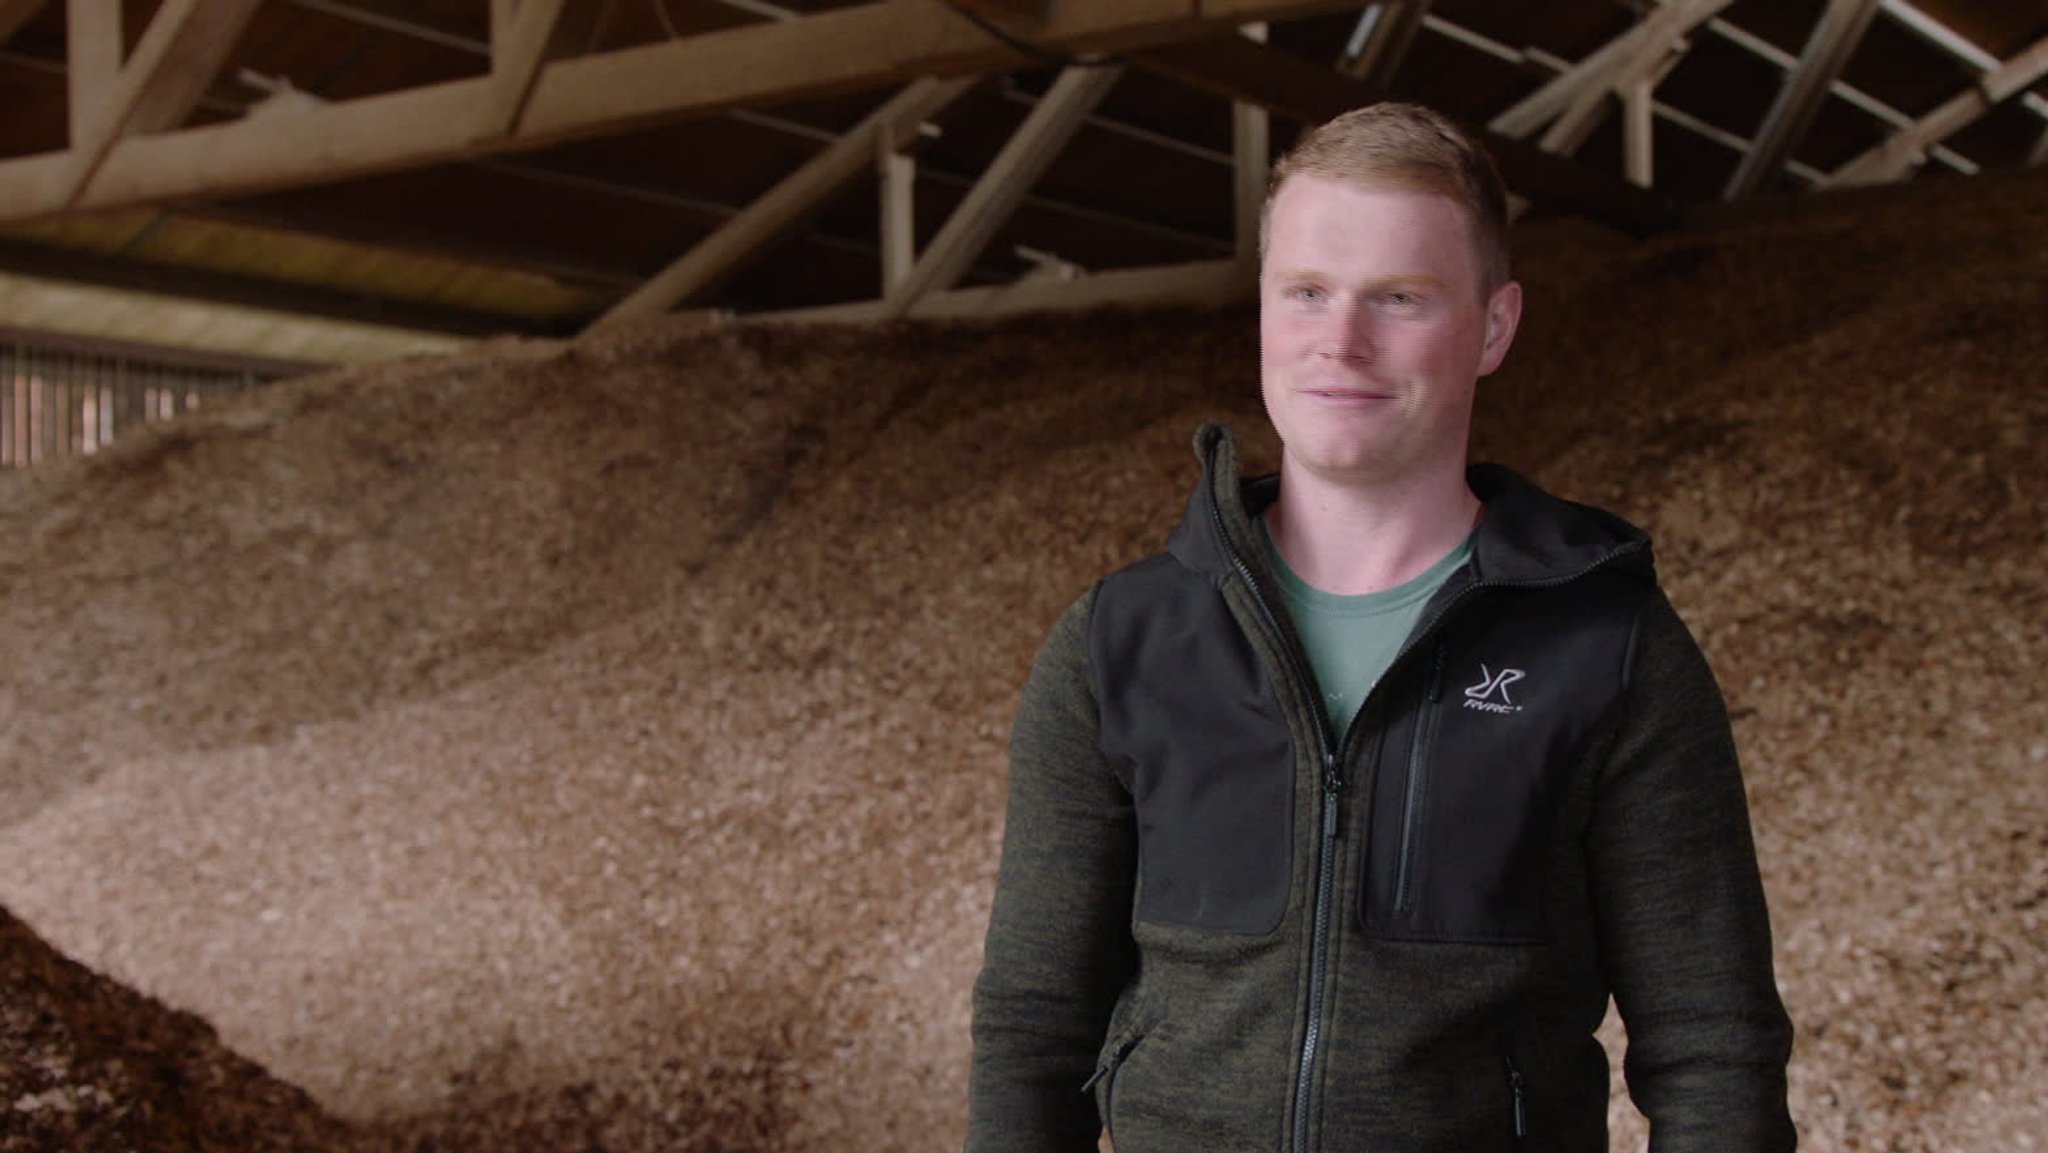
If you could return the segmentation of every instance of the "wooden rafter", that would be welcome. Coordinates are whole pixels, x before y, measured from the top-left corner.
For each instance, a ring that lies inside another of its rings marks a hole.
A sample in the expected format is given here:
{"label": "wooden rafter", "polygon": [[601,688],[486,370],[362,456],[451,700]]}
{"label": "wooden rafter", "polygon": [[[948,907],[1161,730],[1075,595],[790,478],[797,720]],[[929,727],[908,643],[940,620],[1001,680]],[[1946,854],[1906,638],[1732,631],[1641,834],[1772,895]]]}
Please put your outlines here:
{"label": "wooden rafter", "polygon": [[65,157],[62,202],[75,205],[122,137],[157,133],[181,124],[188,117],[232,49],[261,0],[165,0],[120,71],[110,95],[89,100],[94,114]]}
{"label": "wooden rafter", "polygon": [[[1222,36],[1149,50],[1131,56],[1133,65],[1234,100],[1250,101],[1303,123],[1317,124],[1374,99],[1360,81],[1238,36]],[[1509,137],[1489,132],[1486,139],[1505,180],[1524,194],[1560,203],[1590,216],[1641,234],[1670,226],[1675,220],[1674,206],[1653,192]]]}
{"label": "wooden rafter", "polygon": [[1878,0],[1831,0],[1813,30],[1796,68],[1788,75],[1753,142],[1726,186],[1725,199],[1734,200],[1751,194],[1782,167],[1819,112],[1833,86],[1878,11]]}
{"label": "wooden rafter", "polygon": [[1637,97],[1648,98],[1662,78],[1679,62],[1685,50],[1684,32],[1667,38],[1645,37],[1637,52],[1616,61],[1603,78],[1606,82],[1603,87],[1588,86],[1580,91],[1540,138],[1539,145],[1543,150],[1563,155],[1574,155],[1605,117],[1611,96],[1624,101]]}
{"label": "wooden rafter", "polygon": [[41,10],[48,0],[0,0],[0,45],[7,43],[18,29]]}
{"label": "wooden rafter", "polygon": [[[890,87],[927,75],[954,76],[1002,71],[1034,60],[1014,45],[934,0],[882,0],[781,22],[767,22],[553,62],[542,71],[516,134],[487,140],[494,82],[488,75],[156,135],[118,138],[74,208],[96,209],[190,198],[216,198],[321,183],[499,153],[533,150],[715,112]],[[1263,20],[1286,20],[1352,8],[1356,0],[1074,0],[1060,4],[1031,41],[1039,52],[1073,55],[1127,51]],[[0,223],[45,216],[66,208],[67,153],[0,160]]]}
{"label": "wooden rafter", "polygon": [[1007,21],[1022,21],[1033,26],[1042,24],[1050,18],[1055,0],[945,0],[953,6],[985,16]]}
{"label": "wooden rafter", "polygon": [[1627,178],[1633,183],[1646,188],[1654,186],[1654,169],[1653,148],[1656,77],[1644,77],[1625,89],[1621,94],[1624,116],[1624,161]]}
{"label": "wooden rafter", "polygon": [[107,288],[159,297],[225,304],[240,308],[295,314],[479,338],[504,331],[506,318],[456,307],[395,299],[353,289],[280,282],[211,268],[179,267],[148,261],[112,260],[97,254],[60,250],[10,239],[0,239],[0,273],[67,285]]}
{"label": "wooden rafter", "polygon": [[1357,54],[1347,58],[1339,66],[1339,70],[1380,93],[1386,92],[1413,44],[1434,0],[1385,0],[1369,7],[1360,20],[1370,19],[1372,24]]}
{"label": "wooden rafter", "polygon": [[976,84],[973,77],[942,80],[926,79],[910,85],[817,156],[748,205],[716,231],[600,317],[592,329],[658,316],[715,287],[760,249],[812,216],[831,194],[868,169],[879,148],[900,149],[917,133],[919,125]]}
{"label": "wooden rafter", "polygon": [[1032,183],[1044,172],[1122,73],[1121,65],[1073,66],[1065,69],[1044,98],[1033,109],[904,278],[884,300],[889,315],[902,316],[926,293],[951,289],[1022,200]]}
{"label": "wooden rafter", "polygon": [[111,98],[121,69],[123,16],[121,0],[66,0],[66,33],[69,127],[69,139],[74,142],[89,139],[94,127],[104,119],[106,102]]}
{"label": "wooden rafter", "polygon": [[1250,296],[1255,277],[1249,268],[1233,258],[1174,265],[1110,270],[1069,280],[1029,279],[1005,285],[961,289],[925,294],[901,312],[885,300],[759,314],[746,319],[773,322],[789,321],[859,323],[906,317],[921,319],[1000,316],[1032,311],[1075,310],[1136,302],[1152,304],[1172,303],[1211,307],[1241,302]]}
{"label": "wooden rafter", "polygon": [[[1271,137],[1270,114],[1258,104],[1239,101],[1232,104],[1234,248],[1237,260],[1255,266],[1259,256],[1259,234],[1271,161]],[[1264,43],[1268,36],[1267,26],[1249,25],[1242,31],[1247,38]]]}
{"label": "wooden rafter", "polygon": [[492,22],[491,75],[493,84],[492,107],[488,122],[489,135],[502,136],[513,134],[537,84],[552,34],[565,5],[565,0],[492,0]]}
{"label": "wooden rafter", "polygon": [[916,261],[915,208],[915,186],[917,163],[914,156],[883,141],[877,148],[877,164],[879,183],[879,232],[882,272],[881,292],[885,297],[906,281]]}
{"label": "wooden rafter", "polygon": [[1662,63],[1673,45],[1731,5],[1734,0],[1669,0],[1662,7],[1490,121],[1489,128],[1505,136],[1523,138],[1566,115],[1583,116],[1596,111],[1607,95],[1625,86],[1628,76],[1648,74]]}
{"label": "wooden rafter", "polygon": [[1993,108],[2020,94],[2048,74],[2048,37],[2044,37],[1982,78],[1975,87],[1951,99],[1871,149],[1835,170],[1825,183],[1830,186],[1889,182],[1903,177],[1925,157],[1926,151],[1989,113]]}

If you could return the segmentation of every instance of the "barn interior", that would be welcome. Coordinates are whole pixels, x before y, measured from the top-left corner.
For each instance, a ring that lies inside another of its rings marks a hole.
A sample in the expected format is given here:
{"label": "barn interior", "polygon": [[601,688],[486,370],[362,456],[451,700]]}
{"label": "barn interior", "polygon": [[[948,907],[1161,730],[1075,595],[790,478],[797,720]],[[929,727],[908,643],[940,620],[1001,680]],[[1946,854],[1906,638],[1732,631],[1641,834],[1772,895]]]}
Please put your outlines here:
{"label": "barn interior", "polygon": [[1579,215],[1642,236],[1721,207],[1834,188],[2027,167],[2048,149],[2042,6],[1993,0],[1542,0],[1538,3],[1319,0],[1072,4],[1011,0],[878,4],[753,0],[187,0],[7,1],[0,21],[0,267],[10,326],[318,364],[444,350],[496,333],[561,337],[685,309],[753,316],[865,304],[847,316],[979,314],[1116,301],[1218,301],[1246,291],[1232,274],[1270,157],[1303,126],[1375,98],[1417,99],[1487,129],[1530,220]]}
{"label": "barn interior", "polygon": [[[1348,0],[890,0],[845,4],[742,0],[0,0],[0,632],[11,650],[0,685],[0,1148],[916,1150],[959,1146],[967,1008],[1000,829],[1004,738],[1018,685],[1047,623],[1098,574],[1158,547],[1191,476],[1195,424],[1226,419],[1270,460],[1255,388],[1255,229],[1267,166],[1302,126],[1372,99],[1418,99],[1484,130],[1518,203],[1518,266],[1533,308],[1507,368],[1482,393],[1475,451],[1640,522],[1733,707],[1794,1022],[1793,1107],[1807,1149],[2023,1149],[2048,1141],[2048,707],[2036,682],[2048,635],[2038,446],[2048,434],[2048,5],[1987,0]],[[1646,1139],[1616,1075],[1614,1149]]]}

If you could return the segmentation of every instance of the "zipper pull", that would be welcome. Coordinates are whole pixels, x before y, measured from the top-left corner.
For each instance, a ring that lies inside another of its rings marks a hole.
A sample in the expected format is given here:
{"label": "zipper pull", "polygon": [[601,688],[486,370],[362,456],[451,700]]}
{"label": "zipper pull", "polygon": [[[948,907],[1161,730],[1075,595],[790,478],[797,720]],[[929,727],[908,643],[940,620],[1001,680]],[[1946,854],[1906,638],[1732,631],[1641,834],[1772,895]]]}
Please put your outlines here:
{"label": "zipper pull", "polygon": [[1141,1035],[1128,1037],[1117,1044],[1107,1058],[1101,1061],[1082,1085],[1080,1092],[1087,1093],[1118,1067],[1142,1039]]}
{"label": "zipper pull", "polygon": [[1527,1137],[1527,1128],[1523,1076],[1511,1058],[1506,1060],[1512,1097],[1514,1132],[1515,1137],[1518,1141]]}
{"label": "zipper pull", "polygon": [[1323,790],[1324,794],[1323,817],[1323,835],[1326,840],[1334,840],[1338,838],[1340,800],[1344,785],[1339,759],[1335,751],[1325,751],[1324,756]]}

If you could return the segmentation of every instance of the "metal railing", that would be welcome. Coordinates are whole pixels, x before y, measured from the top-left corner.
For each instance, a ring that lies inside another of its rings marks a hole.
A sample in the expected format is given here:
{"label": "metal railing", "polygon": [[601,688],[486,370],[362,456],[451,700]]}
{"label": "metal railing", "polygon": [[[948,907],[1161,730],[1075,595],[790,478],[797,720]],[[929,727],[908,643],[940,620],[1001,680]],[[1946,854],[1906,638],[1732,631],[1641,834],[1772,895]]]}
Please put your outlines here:
{"label": "metal railing", "polygon": [[99,451],[125,431],[146,423],[169,419],[240,392],[305,370],[311,366],[0,328],[0,468],[13,469]]}

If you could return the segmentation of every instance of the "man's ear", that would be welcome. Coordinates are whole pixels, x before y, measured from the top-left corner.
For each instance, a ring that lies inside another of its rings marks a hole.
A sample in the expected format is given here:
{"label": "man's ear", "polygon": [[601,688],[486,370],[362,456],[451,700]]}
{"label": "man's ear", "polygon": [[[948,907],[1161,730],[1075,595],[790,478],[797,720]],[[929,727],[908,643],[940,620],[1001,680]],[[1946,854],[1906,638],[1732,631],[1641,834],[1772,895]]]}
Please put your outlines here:
{"label": "man's ear", "polygon": [[1494,372],[1503,361],[1518,327],[1522,306],[1522,288],[1519,282],[1510,280],[1497,287],[1489,297],[1486,308],[1485,338],[1479,368],[1479,375],[1484,376]]}

